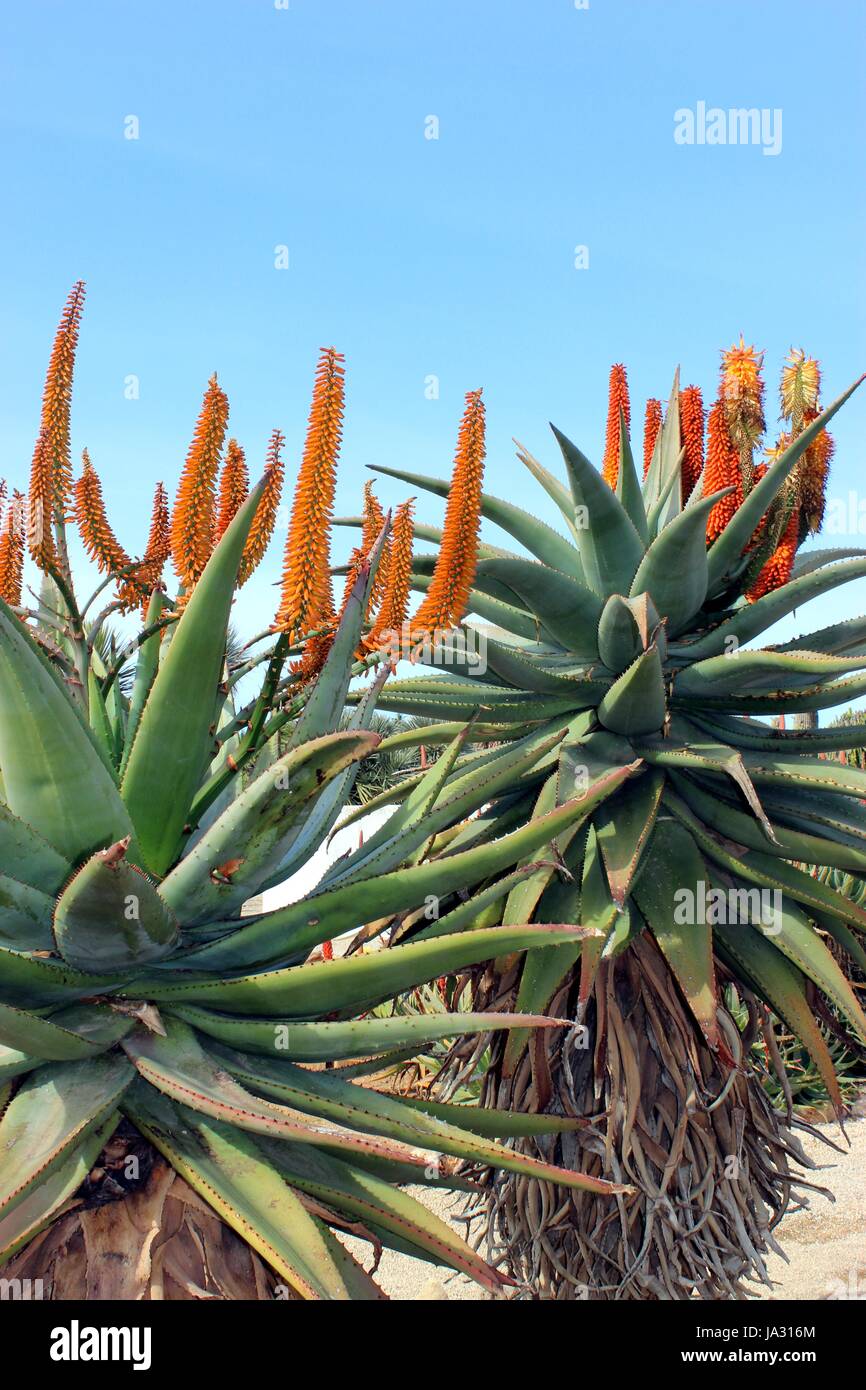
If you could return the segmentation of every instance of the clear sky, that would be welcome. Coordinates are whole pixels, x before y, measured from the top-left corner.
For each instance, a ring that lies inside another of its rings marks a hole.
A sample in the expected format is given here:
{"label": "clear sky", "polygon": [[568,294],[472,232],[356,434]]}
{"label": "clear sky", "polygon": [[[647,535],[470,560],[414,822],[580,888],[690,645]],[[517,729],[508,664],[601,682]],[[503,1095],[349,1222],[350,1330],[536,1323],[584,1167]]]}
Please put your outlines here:
{"label": "clear sky", "polygon": [[[821,358],[828,400],[866,367],[864,189],[866,5],[854,0],[588,0],[357,0],[157,0],[43,0],[3,7],[0,37],[0,122],[4,199],[0,230],[4,321],[0,344],[0,470],[20,485],[27,475],[50,340],[70,283],[82,276],[89,286],[76,380],[73,446],[90,448],[119,537],[132,553],[142,547],[155,478],[173,490],[208,376],[216,369],[231,401],[231,425],[255,469],[275,425],[286,433],[289,477],[300,454],[317,348],[334,343],[347,357],[347,413],[339,509],[356,509],[367,462],[447,473],[465,390],[484,385],[489,424],[488,489],[546,510],[513,458],[512,434],[553,465],[549,418],[599,459],[610,362],[626,361],[636,417],[648,395],[666,395],[675,365],[712,395],[720,350],[740,332],[765,349],[772,421],[779,365],[793,343]],[[677,144],[674,113],[697,106],[781,110],[781,151],[767,155],[760,145]],[[839,420],[831,496],[860,495],[866,388]],[[271,620],[279,543],[242,598],[238,621],[249,634]],[[124,398],[128,376],[139,377],[139,400]],[[589,268],[575,269],[575,247],[588,247]],[[418,512],[436,520],[442,505],[431,498]],[[289,269],[275,268],[278,246],[288,247]],[[424,391],[430,376],[439,377],[439,399]],[[401,488],[388,483],[382,498],[399,501]]]}

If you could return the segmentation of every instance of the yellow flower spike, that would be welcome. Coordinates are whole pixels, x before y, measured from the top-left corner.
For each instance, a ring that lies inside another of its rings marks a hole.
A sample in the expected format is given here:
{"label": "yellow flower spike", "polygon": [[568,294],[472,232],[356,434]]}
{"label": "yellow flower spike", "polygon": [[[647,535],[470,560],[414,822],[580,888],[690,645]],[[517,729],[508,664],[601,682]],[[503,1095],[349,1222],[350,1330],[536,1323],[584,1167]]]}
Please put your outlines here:
{"label": "yellow flower spike", "polygon": [[687,501],[700,477],[704,467],[704,410],[701,389],[690,384],[681,391],[679,398],[681,440],[685,451],[682,466],[682,500]]}
{"label": "yellow flower spike", "polygon": [[100,480],[85,448],[82,457],[82,473],[73,486],[72,514],[78,529],[86,554],[94,562],[101,573],[117,573],[131,563],[130,557],[116,539],[107,517]]}
{"label": "yellow flower spike", "polygon": [[720,396],[711,408],[708,417],[708,438],[703,492],[708,497],[725,487],[734,486],[736,491],[719,500],[711,510],[707,520],[707,543],[714,541],[725,528],[742,500],[742,487],[738,456],[729,433],[724,402]]}
{"label": "yellow flower spike", "polygon": [[614,364],[611,369],[609,380],[608,408],[605,443],[602,467],[602,475],[612,489],[616,488],[618,479],[620,444],[620,410],[624,414],[627,432],[630,426],[630,403],[626,370],[623,364]]}
{"label": "yellow flower spike", "polygon": [[317,370],[303,456],[297,482],[285,550],[280,604],[273,625],[294,640],[333,618],[333,602],[330,580],[330,532],[345,399],[343,356],[330,347],[322,350]]}
{"label": "yellow flower spike", "polygon": [[468,393],[459,431],[457,447],[439,552],[427,594],[411,621],[412,638],[453,627],[464,617],[476,565],[485,452],[485,410],[480,389]]}
{"label": "yellow flower spike", "polygon": [[244,549],[239,569],[238,584],[243,585],[248,580],[263,558],[272,537],[281,498],[284,474],[282,455],[285,438],[279,430],[273,430],[268,447],[264,472],[265,485],[255,513]]}
{"label": "yellow flower spike", "polygon": [[781,409],[783,418],[791,423],[795,433],[801,433],[807,412],[817,412],[821,380],[820,366],[816,359],[806,357],[804,350],[791,348],[781,375],[780,390]]}
{"label": "yellow flower spike", "polygon": [[214,374],[209,382],[179,483],[171,523],[171,552],[176,574],[188,594],[201,575],[212,552],[216,483],[229,412],[228,400]]}
{"label": "yellow flower spike", "polygon": [[0,596],[10,606],[15,607],[21,605],[24,552],[24,540],[21,522],[23,514],[24,495],[17,491],[13,491],[13,497],[4,517],[2,531],[0,535]]}
{"label": "yellow flower spike", "polygon": [[237,441],[232,437],[226,447],[226,456],[220,476],[214,527],[214,546],[218,543],[236,514],[245,501],[249,490],[249,483],[244,451]]}
{"label": "yellow flower spike", "polygon": [[72,470],[70,440],[70,409],[76,349],[85,294],[85,283],[79,280],[73,287],[67,299],[55,337],[50,358],[43,395],[41,419],[41,430],[44,434],[48,468],[51,478],[50,494],[52,503],[51,518],[46,518],[46,526],[54,515],[63,516],[72,494]]}
{"label": "yellow flower spike", "polygon": [[784,453],[790,445],[792,441],[792,435],[788,432],[783,432],[778,438],[775,445],[766,447],[764,452],[767,463],[771,464],[778,460]]}
{"label": "yellow flower spike", "polygon": [[57,564],[51,525],[54,503],[54,473],[52,465],[48,431],[43,428],[37,439],[32,460],[26,523],[27,544],[30,554],[41,570],[46,571]]}
{"label": "yellow flower spike", "polygon": [[643,477],[646,479],[652,458],[657,438],[662,426],[662,406],[660,400],[651,397],[646,403],[644,427],[643,454]]}

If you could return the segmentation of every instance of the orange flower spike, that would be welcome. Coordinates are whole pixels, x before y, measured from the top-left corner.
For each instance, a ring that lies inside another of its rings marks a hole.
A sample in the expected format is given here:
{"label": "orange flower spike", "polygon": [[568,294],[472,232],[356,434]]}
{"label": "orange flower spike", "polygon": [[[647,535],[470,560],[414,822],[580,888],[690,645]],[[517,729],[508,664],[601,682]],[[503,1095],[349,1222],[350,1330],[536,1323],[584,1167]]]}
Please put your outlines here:
{"label": "orange flower spike", "polygon": [[657,438],[662,426],[662,408],[661,403],[658,399],[650,398],[646,404],[644,431],[643,456],[643,477],[646,479],[652,458]]}
{"label": "orange flower spike", "polygon": [[461,422],[439,553],[427,593],[411,623],[412,636],[449,628],[460,622],[465,612],[476,566],[483,474],[485,454],[485,410],[480,389],[466,394],[466,405]]}
{"label": "orange flower spike", "polygon": [[411,584],[413,541],[413,515],[414,499],[410,499],[396,507],[392,526],[390,559],[387,583],[373,630],[365,640],[365,646],[370,650],[375,650],[382,642],[386,634],[400,634],[407,617]]}
{"label": "orange flower spike", "polygon": [[604,453],[602,467],[602,475],[612,489],[616,488],[618,479],[620,444],[620,410],[624,414],[627,432],[630,426],[630,404],[626,371],[624,364],[615,364],[610,371],[607,421]]}
{"label": "orange flower spike", "polygon": [[47,464],[51,477],[52,512],[63,516],[72,494],[72,469],[70,443],[70,414],[75,355],[85,294],[84,282],[79,281],[73,287],[67,299],[55,337],[50,358],[43,395],[41,422],[41,429],[46,435]]}
{"label": "orange flower spike", "polygon": [[704,419],[705,415],[700,387],[691,385],[684,388],[680,394],[679,401],[681,440],[685,451],[682,466],[682,491],[683,501],[687,500],[693,491],[704,469]]}
{"label": "orange flower spike", "polygon": [[[373,491],[373,480],[368,480],[364,486],[363,524],[360,549],[363,554],[369,554],[385,523],[385,512]],[[374,609],[380,601],[387,586],[392,538],[390,534],[386,540],[373,583],[370,599],[370,610]]]}
{"label": "orange flower spike", "polygon": [[56,564],[56,555],[51,527],[54,493],[54,477],[52,469],[49,436],[47,430],[43,428],[37,439],[32,460],[26,524],[27,545],[32,558],[44,572]]}
{"label": "orange flower spike", "polygon": [[361,549],[367,552],[371,549],[379,535],[385,522],[385,513],[373,490],[374,485],[373,480],[369,480],[364,484],[363,495],[364,499]]}
{"label": "orange flower spike", "polygon": [[280,431],[274,429],[268,447],[264,472],[265,485],[252,522],[239,567],[238,586],[243,585],[250,577],[264,557],[273,534],[281,498],[284,475],[284,465],[281,453],[286,440]]}
{"label": "orange flower spike", "polygon": [[733,485],[737,490],[718,501],[711,510],[707,520],[707,542],[712,543],[725,528],[742,500],[742,487],[738,455],[731,439],[727,423],[724,400],[720,397],[711,408],[708,417],[708,439],[703,491],[707,497],[724,488]]}
{"label": "orange flower spike", "polygon": [[101,573],[117,573],[131,563],[130,558],[117,540],[108,521],[103,498],[101,483],[85,449],[82,456],[83,469],[81,475],[74,484],[72,512],[88,557],[95,562]]}
{"label": "orange flower spike", "polygon": [[[826,488],[830,465],[835,448],[834,440],[826,429],[819,434],[806,451],[799,464],[797,474],[802,518],[807,534],[814,534],[819,531],[823,522],[826,500]],[[811,424],[820,411],[816,408],[805,411],[803,425]]]}
{"label": "orange flower spike", "polygon": [[142,614],[146,617],[149,595],[160,586],[164,564],[171,554],[171,527],[167,492],[163,484],[158,482],[155,489],[149,534],[142,560],[121,589],[119,596],[122,602],[130,607],[142,599]]}
{"label": "orange flower spike", "polygon": [[152,509],[151,523],[143,560],[148,565],[147,580],[150,587],[155,587],[159,581],[163,567],[171,553],[171,525],[167,492],[162,482],[157,482]]}
{"label": "orange flower spike", "polygon": [[749,601],[754,601],[780,587],[790,579],[796,554],[799,546],[799,531],[800,519],[799,508],[795,506],[792,511],[783,534],[775,550],[761,571],[754,585],[747,595]]}
{"label": "orange flower spike", "polygon": [[214,546],[218,543],[230,523],[246,499],[249,488],[249,483],[244,451],[234,438],[228,441],[225,461],[221,472],[216,510],[214,532]]}
{"label": "orange flower spike", "polygon": [[343,356],[330,348],[322,350],[317,370],[303,456],[297,481],[285,551],[280,605],[273,626],[287,633],[292,641],[334,617],[330,581],[330,530],[345,401]]}
{"label": "orange flower spike", "polygon": [[24,497],[20,492],[15,491],[10,505],[5,515],[0,540],[0,596],[9,606],[16,607],[21,605],[24,552],[24,539],[22,525]]}
{"label": "orange flower spike", "polygon": [[176,574],[188,593],[203,572],[212,550],[216,483],[229,412],[228,400],[214,375],[209,382],[179,483],[171,523],[171,551]]}

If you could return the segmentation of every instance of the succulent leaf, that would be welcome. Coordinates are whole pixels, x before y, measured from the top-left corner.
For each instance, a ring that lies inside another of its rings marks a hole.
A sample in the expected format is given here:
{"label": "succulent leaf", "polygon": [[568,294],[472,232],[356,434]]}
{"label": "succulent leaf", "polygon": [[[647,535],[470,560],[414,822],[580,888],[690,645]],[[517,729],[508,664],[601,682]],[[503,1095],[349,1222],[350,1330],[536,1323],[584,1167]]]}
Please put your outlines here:
{"label": "succulent leaf", "polygon": [[68,964],[79,969],[128,972],[133,968],[157,961],[172,953],[178,941],[177,920],[148,877],[125,859],[128,842],[121,842],[92,856],[72,877],[57,899],[53,924],[57,949]]}

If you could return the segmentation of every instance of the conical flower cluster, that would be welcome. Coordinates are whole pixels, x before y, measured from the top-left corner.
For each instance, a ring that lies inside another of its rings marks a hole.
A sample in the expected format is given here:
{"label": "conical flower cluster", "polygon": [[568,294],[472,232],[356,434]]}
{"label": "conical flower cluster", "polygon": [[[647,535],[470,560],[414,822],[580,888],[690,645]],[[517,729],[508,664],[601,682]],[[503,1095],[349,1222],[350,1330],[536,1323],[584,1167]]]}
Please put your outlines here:
{"label": "conical flower cluster", "polygon": [[613,490],[617,487],[619,468],[621,420],[621,413],[624,417],[627,433],[630,426],[630,404],[627,378],[625,366],[619,362],[611,368],[609,384],[608,409],[602,471],[603,476]]}

